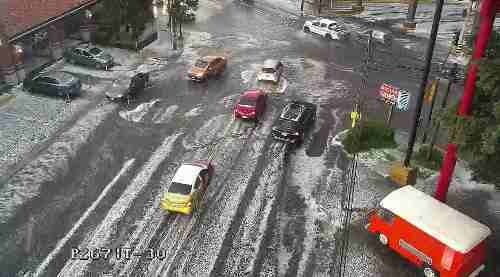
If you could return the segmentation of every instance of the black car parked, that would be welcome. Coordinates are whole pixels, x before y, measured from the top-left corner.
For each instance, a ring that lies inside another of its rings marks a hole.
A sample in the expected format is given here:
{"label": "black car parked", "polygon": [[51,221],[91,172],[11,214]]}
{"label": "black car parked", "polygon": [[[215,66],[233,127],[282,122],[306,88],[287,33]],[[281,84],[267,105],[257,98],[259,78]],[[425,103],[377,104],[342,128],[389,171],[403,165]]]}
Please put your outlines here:
{"label": "black car parked", "polygon": [[149,82],[149,73],[141,73],[134,74],[134,76],[127,78],[122,78],[114,81],[110,87],[105,94],[108,99],[112,101],[119,100],[128,99],[143,91],[147,86]]}
{"label": "black car parked", "polygon": [[316,117],[316,105],[307,102],[297,101],[292,101],[284,106],[283,110],[272,129],[272,135],[274,139],[296,144],[300,144],[304,139],[306,131],[314,124]]}
{"label": "black car parked", "polygon": [[67,72],[59,71],[49,72],[41,73],[33,72],[27,75],[27,76],[23,82],[23,88],[27,90],[27,91],[41,93],[51,96],[72,97],[79,96],[81,93],[81,89],[82,85],[80,80],[75,76]]}

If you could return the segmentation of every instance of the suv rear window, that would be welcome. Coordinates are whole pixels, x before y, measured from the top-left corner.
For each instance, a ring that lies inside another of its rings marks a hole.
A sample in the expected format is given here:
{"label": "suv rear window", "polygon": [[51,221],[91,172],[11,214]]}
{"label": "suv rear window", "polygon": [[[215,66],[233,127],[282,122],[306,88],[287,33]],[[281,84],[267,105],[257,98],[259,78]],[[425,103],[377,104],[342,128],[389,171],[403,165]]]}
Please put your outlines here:
{"label": "suv rear window", "polygon": [[102,51],[100,49],[96,48],[93,48],[88,51],[93,55],[97,55],[101,54]]}

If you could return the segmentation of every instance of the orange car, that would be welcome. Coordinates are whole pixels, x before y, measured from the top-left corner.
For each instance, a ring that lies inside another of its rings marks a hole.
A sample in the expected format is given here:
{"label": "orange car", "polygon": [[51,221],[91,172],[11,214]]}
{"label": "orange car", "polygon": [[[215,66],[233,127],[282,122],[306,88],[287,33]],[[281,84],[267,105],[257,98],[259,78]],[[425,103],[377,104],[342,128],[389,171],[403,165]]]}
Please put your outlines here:
{"label": "orange car", "polygon": [[222,74],[226,68],[227,60],[225,57],[217,56],[206,56],[198,59],[195,63],[192,69],[188,73],[189,78],[195,81],[200,82],[205,80],[212,76],[218,76]]}

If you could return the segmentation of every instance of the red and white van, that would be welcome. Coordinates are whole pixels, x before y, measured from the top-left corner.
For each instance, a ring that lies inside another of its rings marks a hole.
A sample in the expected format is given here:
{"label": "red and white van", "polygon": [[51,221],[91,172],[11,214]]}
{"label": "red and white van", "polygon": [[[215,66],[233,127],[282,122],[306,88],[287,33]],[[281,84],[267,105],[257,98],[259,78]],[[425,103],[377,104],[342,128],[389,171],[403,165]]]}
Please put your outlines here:
{"label": "red and white van", "polygon": [[491,230],[486,226],[411,186],[405,186],[392,192],[381,201],[380,207],[370,213],[367,228],[370,232],[376,234],[380,242],[394,250],[416,265],[422,268],[424,277],[475,277],[484,269],[486,256],[486,238],[491,234]]}

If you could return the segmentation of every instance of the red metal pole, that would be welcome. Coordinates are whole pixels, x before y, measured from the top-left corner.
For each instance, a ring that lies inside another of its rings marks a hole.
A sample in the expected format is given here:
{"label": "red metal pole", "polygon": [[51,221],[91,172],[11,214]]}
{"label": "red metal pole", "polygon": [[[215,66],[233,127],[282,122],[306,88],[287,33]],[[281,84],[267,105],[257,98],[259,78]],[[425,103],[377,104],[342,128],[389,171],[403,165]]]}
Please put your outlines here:
{"label": "red metal pole", "polygon": [[[479,32],[475,43],[474,52],[472,56],[466,81],[464,88],[464,93],[457,115],[466,119],[470,114],[475,89],[475,85],[478,69],[478,63],[484,54],[491,35],[493,25],[493,21],[496,11],[499,6],[500,0],[481,0],[481,10],[480,12],[481,20]],[[446,202],[446,197],[456,163],[457,159],[457,152],[458,146],[453,141],[447,145],[447,152],[444,158],[435,194],[435,198],[442,202]]]}

